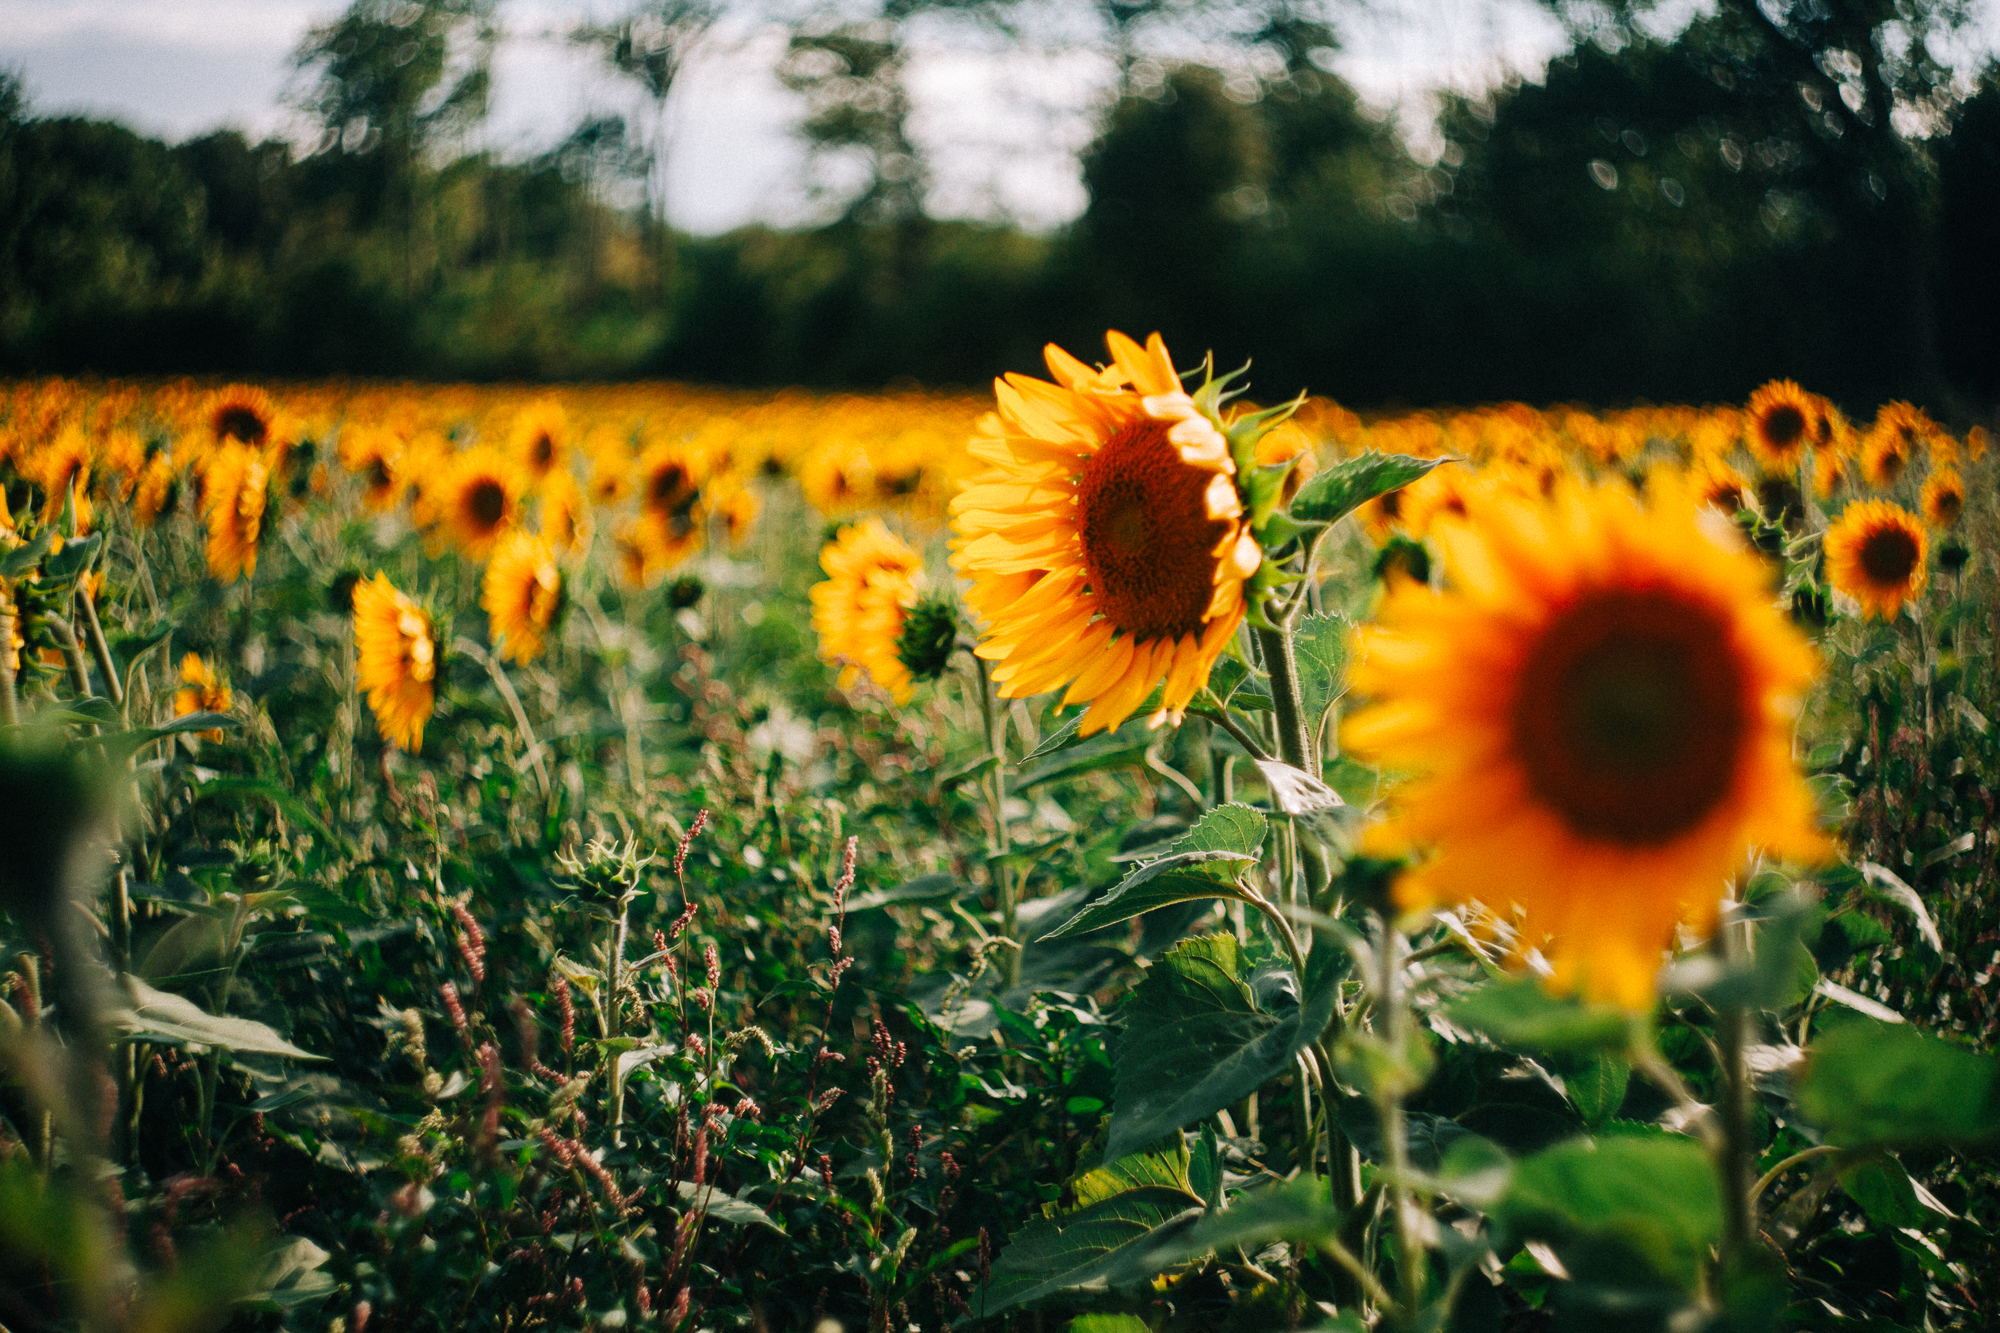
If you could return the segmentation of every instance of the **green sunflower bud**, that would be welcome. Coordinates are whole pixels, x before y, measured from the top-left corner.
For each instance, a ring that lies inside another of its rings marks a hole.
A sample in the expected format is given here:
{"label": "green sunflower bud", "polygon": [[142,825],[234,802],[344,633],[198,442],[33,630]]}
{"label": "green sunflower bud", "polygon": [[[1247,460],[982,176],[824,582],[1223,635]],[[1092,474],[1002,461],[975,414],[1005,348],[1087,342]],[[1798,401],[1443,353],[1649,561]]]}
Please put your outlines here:
{"label": "green sunflower bud", "polygon": [[926,597],[907,610],[896,644],[898,661],[918,680],[935,680],[942,675],[957,644],[959,627],[956,609],[948,599]]}

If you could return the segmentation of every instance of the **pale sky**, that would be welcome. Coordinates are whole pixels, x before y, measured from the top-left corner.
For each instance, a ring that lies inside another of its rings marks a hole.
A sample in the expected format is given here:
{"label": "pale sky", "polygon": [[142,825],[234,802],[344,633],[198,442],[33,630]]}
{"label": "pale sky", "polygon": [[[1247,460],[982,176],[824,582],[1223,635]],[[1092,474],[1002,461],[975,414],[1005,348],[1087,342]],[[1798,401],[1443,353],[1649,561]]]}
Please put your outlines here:
{"label": "pale sky", "polygon": [[[261,135],[303,137],[304,127],[283,102],[292,73],[287,59],[309,25],[339,13],[341,0],[0,0],[0,66],[22,70],[35,113],[107,116],[173,141],[223,126]],[[928,153],[935,179],[930,205],[938,216],[1012,216],[1032,227],[1057,226],[1086,203],[1074,155],[1086,143],[1113,70],[1102,53],[1075,45],[1026,56],[941,28],[919,34],[910,75],[913,133]],[[801,107],[770,73],[785,38],[777,27],[726,21],[707,52],[691,63],[669,107],[668,210],[677,227],[709,234],[754,220],[790,225],[811,219],[816,205],[803,186],[805,153],[792,133]],[[1333,63],[1371,105],[1397,115],[1416,140],[1425,137],[1429,91],[1445,85],[1472,92],[1515,70],[1533,78],[1565,44],[1561,28],[1535,0],[1371,0],[1339,11],[1344,47]],[[581,18],[609,18],[621,8],[614,0],[500,0],[505,35],[496,61],[493,114],[481,133],[483,144],[519,156],[551,146],[587,115],[639,109],[639,101],[560,35]],[[1170,33],[1154,38],[1162,55],[1182,54]]]}

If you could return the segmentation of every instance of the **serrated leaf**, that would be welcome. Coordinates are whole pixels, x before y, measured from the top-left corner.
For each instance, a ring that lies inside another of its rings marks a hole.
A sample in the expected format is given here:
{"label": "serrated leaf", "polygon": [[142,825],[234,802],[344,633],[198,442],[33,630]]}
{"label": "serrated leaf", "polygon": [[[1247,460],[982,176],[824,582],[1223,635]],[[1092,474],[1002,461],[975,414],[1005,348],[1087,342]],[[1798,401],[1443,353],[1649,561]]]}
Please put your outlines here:
{"label": "serrated leaf", "polygon": [[1723,1222],[1722,1203],[1715,1173],[1705,1148],[1691,1139],[1666,1135],[1570,1140],[1518,1161],[1494,1214],[1515,1238],[1563,1243],[1580,1239],[1612,1239],[1648,1262],[1658,1275],[1691,1290],[1698,1286],[1712,1246],[1720,1240]]}
{"label": "serrated leaf", "polygon": [[1900,1026],[1855,1021],[1812,1042],[1796,1082],[1796,1104],[1803,1117],[1823,1130],[1828,1141],[1844,1147],[1976,1143],[2000,1138],[2000,1059]]}
{"label": "serrated leaf", "polygon": [[1245,869],[1256,863],[1268,825],[1264,815],[1248,807],[1232,803],[1212,809],[1170,846],[1168,855],[1138,866],[1105,896],[1045,936],[1044,940],[1084,933],[1121,922],[1163,906],[1205,898],[1240,898],[1236,885]]}
{"label": "serrated leaf", "polygon": [[1202,1214],[1200,1201],[1178,1189],[1148,1186],[1120,1193],[1062,1217],[1036,1219],[1014,1236],[993,1265],[990,1280],[980,1291],[973,1305],[983,1318],[1066,1291],[1111,1286],[1111,1275],[1128,1267],[1120,1262],[1126,1249],[1154,1241],[1162,1227],[1190,1227]]}
{"label": "serrated leaf", "polygon": [[1551,996],[1533,979],[1511,979],[1486,983],[1444,1009],[1444,1016],[1457,1025],[1482,1034],[1500,1045],[1535,1050],[1619,1049],[1626,1044],[1632,1020],[1624,1010],[1611,1006],[1593,1006]]}
{"label": "serrated leaf", "polygon": [[1576,1071],[1564,1074],[1564,1085],[1568,1096],[1586,1125],[1595,1129],[1617,1113],[1625,1098],[1632,1070],[1627,1062],[1610,1055],[1598,1054],[1590,1058]]}
{"label": "serrated leaf", "polygon": [[1239,803],[1228,803],[1209,810],[1183,835],[1170,846],[1173,852],[1208,850],[1258,854],[1268,830],[1268,821],[1261,812]]}
{"label": "serrated leaf", "polygon": [[1309,960],[1302,1002],[1273,1012],[1260,1009],[1242,973],[1242,961],[1233,935],[1219,934],[1183,940],[1151,966],[1124,1009],[1124,1029],[1114,1067],[1114,1111],[1105,1153],[1114,1158],[1233,1104],[1290,1067],[1298,1051],[1321,1034],[1332,1017],[1343,962],[1332,949],[1316,950]]}
{"label": "serrated leaf", "polygon": [[294,1046],[266,1024],[242,1018],[210,1014],[186,998],[156,989],[135,976],[122,978],[133,1007],[108,1014],[108,1022],[131,1038],[170,1045],[193,1045],[246,1053],[276,1055],[296,1059],[315,1060],[323,1058]]}
{"label": "serrated leaf", "polygon": [[1386,455],[1370,451],[1325,469],[1302,487],[1288,509],[1295,522],[1328,524],[1338,521],[1370,500],[1418,480],[1449,459],[1422,459],[1399,455]]}
{"label": "serrated leaf", "polygon": [[1149,862],[1133,871],[1104,897],[1037,940],[1041,942],[1088,933],[1172,904],[1207,898],[1243,899],[1236,879],[1244,871],[1256,865],[1259,858],[1229,851],[1180,852]]}
{"label": "serrated leaf", "polygon": [[1293,643],[1305,723],[1318,751],[1317,740],[1323,733],[1328,714],[1343,691],[1344,675],[1353,628],[1346,617],[1335,614],[1315,614],[1302,617],[1295,628]]}

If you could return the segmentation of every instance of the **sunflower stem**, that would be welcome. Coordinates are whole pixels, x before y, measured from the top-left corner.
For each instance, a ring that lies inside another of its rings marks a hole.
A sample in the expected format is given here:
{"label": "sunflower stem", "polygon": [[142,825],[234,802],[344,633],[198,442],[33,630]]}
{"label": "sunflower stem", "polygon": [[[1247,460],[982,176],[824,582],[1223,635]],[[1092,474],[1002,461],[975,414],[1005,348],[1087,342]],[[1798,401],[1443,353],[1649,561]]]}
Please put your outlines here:
{"label": "sunflower stem", "polygon": [[94,598],[86,585],[85,579],[79,579],[76,589],[76,597],[86,637],[99,670],[105,682],[108,698],[123,716],[125,708],[125,691],[108,646],[95,605]]}
{"label": "sunflower stem", "polygon": [[[1412,1316],[1423,1306],[1425,1257],[1409,1183],[1409,1156],[1402,1088],[1383,1078],[1375,1089],[1378,1116],[1392,1181],[1390,1198],[1397,1247],[1396,1264],[1400,1302],[1405,1316]],[[1393,1057],[1401,1055],[1406,1042],[1407,1004],[1400,982],[1406,956],[1404,939],[1386,915],[1380,915],[1377,959],[1379,963],[1377,1013],[1381,1027],[1380,1038]]]}
{"label": "sunflower stem", "polygon": [[[1755,1234],[1752,1165],[1748,1131],[1749,1075],[1746,1059],[1748,1013],[1740,1003],[1721,1006],[1716,1012],[1717,1034],[1716,1050],[1721,1076],[1720,1132],[1713,1144],[1724,1203],[1724,1231],[1720,1259],[1725,1273],[1736,1265],[1752,1243]],[[1727,967],[1746,951],[1727,915],[1715,939]],[[1747,933],[1749,925],[1746,921],[1741,928]]]}
{"label": "sunflower stem", "polygon": [[974,654],[982,718],[993,761],[988,778],[979,785],[989,801],[994,827],[993,875],[1003,937],[1015,946],[1006,950],[1003,971],[1006,988],[1010,990],[1019,983],[1022,951],[1018,939],[1018,903],[1011,862],[1007,859],[1010,847],[1005,806],[1005,715],[995,708],[990,670],[986,660]]}
{"label": "sunflower stem", "polygon": [[12,727],[18,723],[18,710],[16,696],[15,654],[13,646],[16,618],[10,604],[9,609],[0,609],[0,725]]}
{"label": "sunflower stem", "polygon": [[512,712],[530,763],[533,767],[544,800],[550,795],[551,783],[541,752],[542,747],[535,736],[521,700],[499,663],[472,640],[461,636],[455,642],[455,648],[481,664],[487,671]]}

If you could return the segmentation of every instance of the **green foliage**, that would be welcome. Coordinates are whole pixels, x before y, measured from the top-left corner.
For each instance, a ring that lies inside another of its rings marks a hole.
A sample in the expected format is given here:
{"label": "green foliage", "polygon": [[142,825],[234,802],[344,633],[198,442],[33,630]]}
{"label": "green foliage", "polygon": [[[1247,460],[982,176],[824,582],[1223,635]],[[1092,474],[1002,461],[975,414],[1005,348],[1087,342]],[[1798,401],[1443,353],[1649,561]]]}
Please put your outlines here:
{"label": "green foliage", "polygon": [[2000,1136],[2000,1060],[1907,1028],[1856,1021],[1818,1038],[1808,1050],[1798,1089],[1799,1109],[1834,1142],[1844,1147],[1984,1142]]}
{"label": "green foliage", "polygon": [[1710,1160],[1698,1143],[1675,1136],[1650,1134],[1574,1140],[1517,1162],[1505,1193],[1495,1208],[1495,1217],[1516,1236],[1556,1242],[1559,1251],[1601,1240],[1615,1241],[1645,1262],[1653,1274],[1690,1292],[1697,1290],[1711,1247],[1722,1237],[1722,1206]]}
{"label": "green foliage", "polygon": [[1116,1094],[1106,1154],[1114,1158],[1230,1106],[1289,1068],[1299,1051],[1318,1038],[1333,1016],[1339,969],[1331,949],[1315,952],[1294,1003],[1282,1007],[1259,997],[1277,993],[1252,975],[1233,936],[1219,934],[1184,940],[1153,964],[1127,1004],[1116,1066]]}

